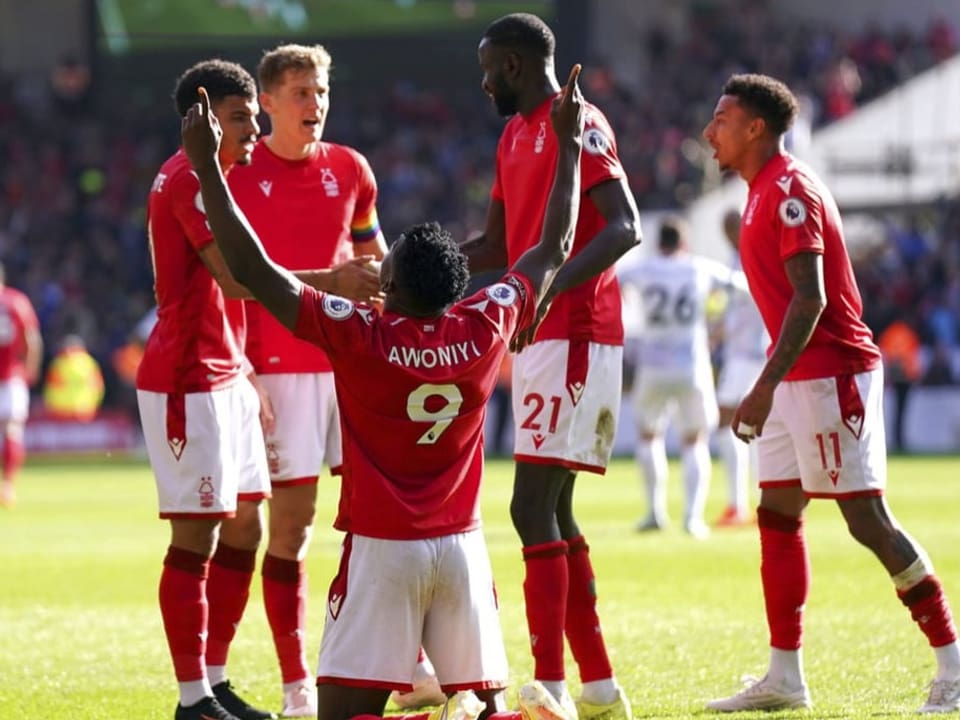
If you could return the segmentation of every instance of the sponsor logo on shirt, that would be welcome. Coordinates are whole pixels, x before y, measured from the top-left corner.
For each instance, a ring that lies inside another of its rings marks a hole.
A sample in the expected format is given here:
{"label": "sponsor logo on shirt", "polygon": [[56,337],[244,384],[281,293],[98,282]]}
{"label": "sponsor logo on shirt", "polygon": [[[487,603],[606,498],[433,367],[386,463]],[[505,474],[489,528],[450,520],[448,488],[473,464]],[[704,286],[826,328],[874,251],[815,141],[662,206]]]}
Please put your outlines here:
{"label": "sponsor logo on shirt", "polygon": [[753,193],[750,198],[746,212],[745,212],[743,221],[744,225],[751,225],[759,200],[759,195]]}
{"label": "sponsor logo on shirt", "polygon": [[797,198],[793,197],[788,197],[779,204],[778,212],[781,220],[786,227],[797,227],[803,224],[807,217],[807,211],[803,202]]}
{"label": "sponsor logo on shirt", "polygon": [[272,181],[266,180],[262,180],[258,182],[259,189],[263,192],[265,197],[270,197],[272,189]]}
{"label": "sponsor logo on shirt", "polygon": [[487,296],[495,303],[503,307],[507,307],[512,306],[516,302],[518,295],[517,290],[511,285],[504,283],[497,283],[490,286],[486,290]]}
{"label": "sponsor logo on shirt", "polygon": [[793,180],[792,176],[784,175],[774,182],[781,190],[785,195],[789,195],[791,185]]}
{"label": "sponsor logo on shirt", "polygon": [[347,319],[354,313],[355,307],[353,303],[349,300],[335,295],[325,294],[322,303],[322,308],[325,314],[332,319],[340,321]]}

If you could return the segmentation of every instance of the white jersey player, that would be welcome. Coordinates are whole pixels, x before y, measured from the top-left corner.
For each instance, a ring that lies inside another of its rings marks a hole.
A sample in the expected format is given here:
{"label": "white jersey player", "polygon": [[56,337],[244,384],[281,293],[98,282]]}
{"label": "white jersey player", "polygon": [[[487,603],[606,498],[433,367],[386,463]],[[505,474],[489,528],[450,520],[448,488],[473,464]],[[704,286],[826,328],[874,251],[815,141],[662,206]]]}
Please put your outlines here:
{"label": "white jersey player", "polygon": [[[770,340],[755,303],[748,292],[736,291],[729,296],[723,319],[721,365],[717,388],[717,400],[719,407],[719,423],[715,441],[724,465],[728,484],[728,504],[715,524],[720,527],[736,526],[752,522],[752,514],[748,508],[751,455],[750,446],[737,440],[730,427],[733,414],[740,401],[750,389],[763,367]],[[733,269],[739,270],[739,239],[740,213],[732,209],[724,216],[723,225],[725,235],[734,252]]]}
{"label": "white jersey player", "polygon": [[661,225],[657,254],[641,261],[620,275],[622,285],[633,288],[639,295],[643,325],[633,358],[637,376],[633,395],[639,438],[636,455],[645,481],[650,513],[638,526],[638,530],[657,530],[667,525],[666,496],[667,459],[664,437],[668,422],[673,415],[682,443],[683,474],[686,496],[684,527],[694,537],[701,538],[709,534],[702,516],[712,468],[707,438],[718,423],[718,410],[712,374],[706,312],[707,302],[712,293],[738,285],[746,290],[745,278],[721,263],[691,254],[686,249],[685,224],[677,218],[667,218]]}

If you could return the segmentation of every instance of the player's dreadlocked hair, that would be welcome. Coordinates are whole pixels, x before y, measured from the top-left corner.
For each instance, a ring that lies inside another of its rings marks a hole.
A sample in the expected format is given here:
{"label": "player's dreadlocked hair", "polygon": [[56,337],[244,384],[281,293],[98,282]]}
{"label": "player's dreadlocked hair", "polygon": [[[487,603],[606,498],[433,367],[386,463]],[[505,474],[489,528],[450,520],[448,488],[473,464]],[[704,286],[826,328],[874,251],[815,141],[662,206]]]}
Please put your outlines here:
{"label": "player's dreadlocked hair", "polygon": [[467,259],[448,232],[435,222],[413,225],[403,232],[393,249],[394,279],[409,295],[424,313],[439,312],[462,297],[469,281],[469,273]]}
{"label": "player's dreadlocked hair", "polygon": [[776,136],[783,135],[792,125],[798,113],[799,105],[796,97],[784,83],[769,76],[758,74],[737,74],[730,77],[723,89],[722,94],[737,97],[741,105],[764,120],[770,131]]}
{"label": "player's dreadlocked hair", "polygon": [[555,36],[547,24],[538,16],[528,13],[514,13],[502,17],[490,24],[484,34],[484,38],[488,39],[492,44],[506,48],[529,52],[543,59],[552,59],[555,51]]}
{"label": "player's dreadlocked hair", "polygon": [[233,62],[217,59],[201,61],[189,68],[178,78],[174,93],[174,99],[179,116],[185,116],[190,107],[199,99],[198,89],[204,86],[213,105],[229,96],[238,96],[250,101],[257,98],[257,88],[254,79],[244,68]]}

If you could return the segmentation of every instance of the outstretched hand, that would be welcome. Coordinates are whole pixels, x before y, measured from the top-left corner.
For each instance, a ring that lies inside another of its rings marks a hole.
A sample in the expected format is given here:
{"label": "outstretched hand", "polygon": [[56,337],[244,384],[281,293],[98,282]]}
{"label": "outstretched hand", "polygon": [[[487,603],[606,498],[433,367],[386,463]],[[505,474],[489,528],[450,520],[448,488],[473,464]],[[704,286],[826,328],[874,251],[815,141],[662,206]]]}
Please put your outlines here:
{"label": "outstretched hand", "polygon": [[550,114],[553,129],[559,140],[578,140],[582,135],[584,124],[583,97],[578,82],[582,67],[578,62],[572,68],[567,82],[561,93],[552,103]]}
{"label": "outstretched hand", "polygon": [[212,112],[209,97],[205,88],[200,87],[198,91],[199,101],[192,105],[182,120],[181,129],[182,144],[192,166],[196,169],[216,162],[222,135],[222,130],[216,115]]}

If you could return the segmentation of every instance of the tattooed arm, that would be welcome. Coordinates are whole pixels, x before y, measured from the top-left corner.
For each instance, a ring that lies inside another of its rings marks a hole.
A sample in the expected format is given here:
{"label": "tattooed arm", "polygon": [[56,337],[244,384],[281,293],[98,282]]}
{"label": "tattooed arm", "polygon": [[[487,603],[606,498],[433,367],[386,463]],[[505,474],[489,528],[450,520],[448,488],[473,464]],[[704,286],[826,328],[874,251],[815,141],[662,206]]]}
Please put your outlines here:
{"label": "tattooed arm", "polygon": [[[794,292],[786,311],[775,346],[754,386],[743,399],[734,415],[732,426],[737,436],[746,441],[762,434],[762,429],[771,409],[774,391],[795,363],[810,339],[827,302],[825,289],[822,254],[806,252],[792,256],[785,262],[785,271]],[[739,429],[741,424],[749,427],[751,432],[743,434]]]}
{"label": "tattooed arm", "polygon": [[823,255],[815,253],[799,253],[786,260],[785,270],[793,290],[793,296],[787,309],[776,344],[764,368],[758,381],[775,386],[782,380],[793,366],[810,339],[827,302],[824,280]]}

